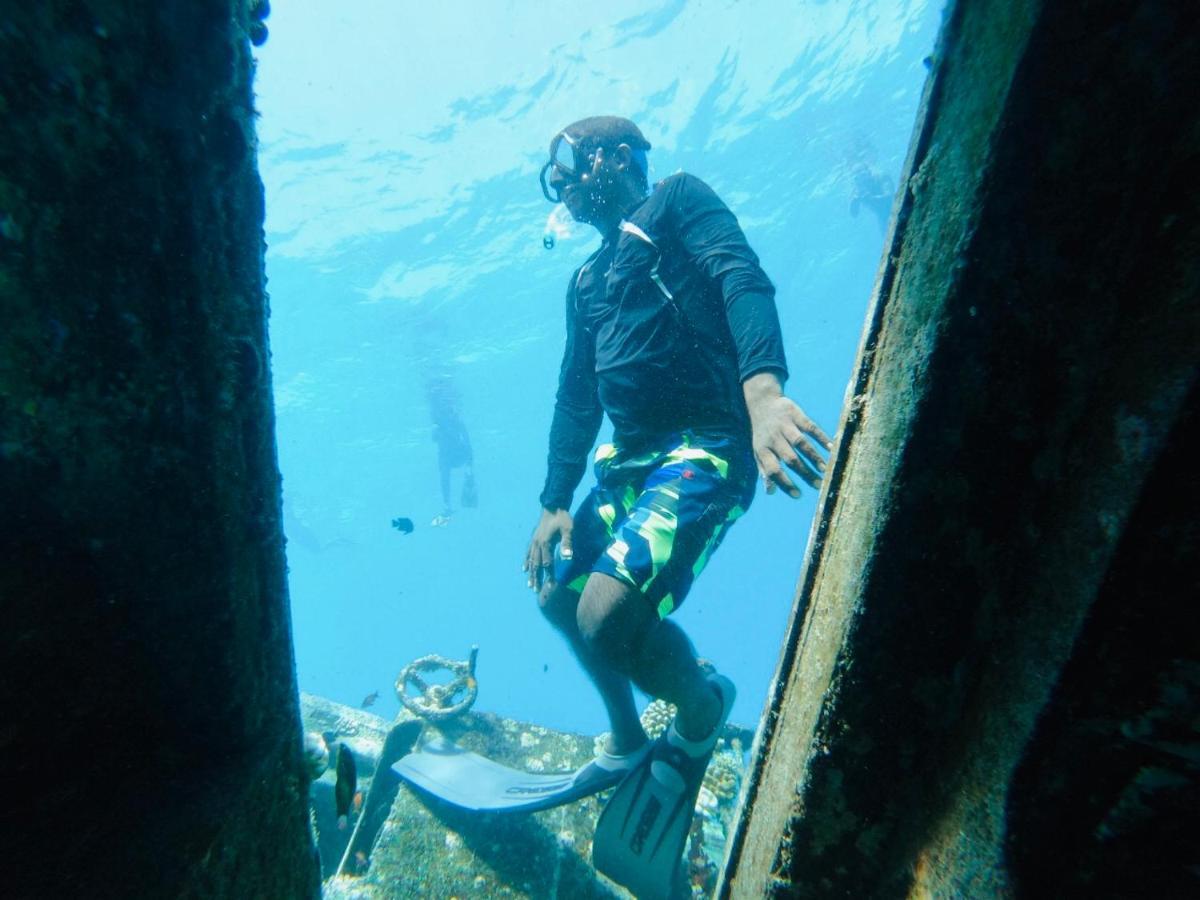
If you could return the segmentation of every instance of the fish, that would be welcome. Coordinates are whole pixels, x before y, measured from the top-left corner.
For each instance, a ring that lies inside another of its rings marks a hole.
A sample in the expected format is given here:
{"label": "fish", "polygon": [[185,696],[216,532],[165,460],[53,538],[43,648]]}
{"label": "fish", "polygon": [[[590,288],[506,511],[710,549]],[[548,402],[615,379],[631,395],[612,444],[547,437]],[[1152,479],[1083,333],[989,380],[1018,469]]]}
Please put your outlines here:
{"label": "fish", "polygon": [[371,707],[379,698],[379,691],[374,691],[364,697],[360,705],[361,708],[365,709]]}
{"label": "fish", "polygon": [[548,663],[543,664],[543,673],[549,672],[548,671]]}
{"label": "fish", "polygon": [[360,850],[355,852],[355,862],[356,870],[361,873],[365,871],[368,865],[368,859],[366,853]]}
{"label": "fish", "polygon": [[349,815],[357,786],[357,776],[355,759],[348,747],[344,743],[339,745],[336,764],[335,803],[337,818],[337,826],[339,830],[344,830],[348,827]]}
{"label": "fish", "polygon": [[403,534],[411,534],[414,529],[413,521],[409,518],[403,517],[399,517],[392,520],[391,525]]}
{"label": "fish", "polygon": [[364,799],[364,795],[363,791],[359,790],[354,795],[352,803],[352,809],[356,814],[360,814],[362,809]]}

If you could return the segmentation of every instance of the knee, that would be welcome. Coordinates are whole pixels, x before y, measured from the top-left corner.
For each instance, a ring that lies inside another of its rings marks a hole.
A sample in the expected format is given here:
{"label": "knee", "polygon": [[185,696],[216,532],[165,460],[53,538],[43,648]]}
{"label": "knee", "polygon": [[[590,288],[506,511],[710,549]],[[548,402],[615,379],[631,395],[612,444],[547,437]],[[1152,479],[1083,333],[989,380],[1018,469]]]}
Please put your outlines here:
{"label": "knee", "polygon": [[544,617],[556,628],[560,630],[566,630],[574,627],[579,596],[577,593],[559,584],[545,584],[538,595],[539,607]]}
{"label": "knee", "polygon": [[618,670],[626,671],[631,668],[636,642],[635,629],[628,616],[622,615],[620,610],[611,606],[586,602],[586,597],[579,604],[576,611],[576,625],[583,640],[591,652]]}

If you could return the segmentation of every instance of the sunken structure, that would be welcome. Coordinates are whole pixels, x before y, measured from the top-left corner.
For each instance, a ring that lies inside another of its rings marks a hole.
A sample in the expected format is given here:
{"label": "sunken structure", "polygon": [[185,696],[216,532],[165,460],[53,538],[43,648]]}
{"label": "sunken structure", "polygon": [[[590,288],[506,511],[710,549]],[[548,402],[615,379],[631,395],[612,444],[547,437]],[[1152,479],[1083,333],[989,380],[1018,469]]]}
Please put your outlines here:
{"label": "sunken structure", "polygon": [[[1200,18],[1187,0],[957,0],[945,15],[839,433],[774,683],[713,888],[720,897],[1194,896],[1199,884],[1192,836],[1200,800],[1200,656],[1196,633],[1200,433],[1200,117]],[[306,768],[290,634],[266,330],[262,188],[256,171],[251,45],[266,39],[264,3],[241,0],[49,0],[5,6],[0,18],[0,588],[6,616],[0,646],[9,896],[318,897],[322,867],[311,816],[323,789]],[[421,824],[406,835],[380,825],[365,870],[333,877],[377,881],[388,845],[423,840],[488,895],[602,895],[584,852],[587,825],[531,816],[493,848],[399,787],[383,815]],[[586,757],[586,741],[514,727],[557,765]],[[554,863],[535,884],[513,854]],[[498,742],[510,728],[472,712]]]}

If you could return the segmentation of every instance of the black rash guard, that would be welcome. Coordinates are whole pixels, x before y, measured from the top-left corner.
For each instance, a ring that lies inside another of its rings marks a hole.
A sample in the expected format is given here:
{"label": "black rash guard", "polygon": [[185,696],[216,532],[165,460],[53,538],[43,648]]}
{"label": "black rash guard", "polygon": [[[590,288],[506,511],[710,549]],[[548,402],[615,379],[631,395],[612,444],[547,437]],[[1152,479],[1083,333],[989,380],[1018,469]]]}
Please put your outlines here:
{"label": "black rash guard", "polygon": [[613,423],[615,443],[627,449],[649,448],[676,431],[691,430],[733,438],[749,447],[750,429],[741,383],[755,374],[773,370],[783,382],[788,376],[772,286],[731,211],[701,179],[682,173],[669,177],[628,214],[620,229],[605,237],[600,247],[572,277],[567,294],[567,336],[550,436],[547,480],[539,500],[546,509],[568,508],[606,411]]}

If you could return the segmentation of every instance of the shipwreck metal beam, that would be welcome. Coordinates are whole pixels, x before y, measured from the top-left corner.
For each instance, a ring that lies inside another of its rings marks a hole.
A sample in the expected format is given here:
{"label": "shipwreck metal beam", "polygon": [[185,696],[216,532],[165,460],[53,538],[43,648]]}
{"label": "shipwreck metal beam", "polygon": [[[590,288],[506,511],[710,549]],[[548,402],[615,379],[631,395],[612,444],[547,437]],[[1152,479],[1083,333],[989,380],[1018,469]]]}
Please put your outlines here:
{"label": "shipwreck metal beam", "polygon": [[[1040,801],[1076,802],[1097,784],[1076,775],[1065,793],[1049,765],[1071,766],[1061,747],[1082,737],[1072,710],[1128,704],[1092,736],[1116,754],[1139,728],[1131,700],[1200,672],[1194,640],[1155,663],[1197,581],[1178,561],[1198,549],[1193,510],[1168,514],[1164,483],[1194,497],[1195,421],[1200,350],[1200,217],[1195,183],[1200,141],[1194,98],[1200,79],[1200,31],[1192,3],[1122,0],[1049,5],[1027,0],[960,0],[946,15],[832,463],[818,515],[720,891],[724,896],[991,896],[1042,884],[1039,866],[1064,847],[1056,893],[1104,893],[1104,853],[1121,860],[1134,839],[1097,824],[1120,818],[1121,777],[1135,786],[1145,769],[1131,761],[1113,781],[1112,809],[1077,803],[1081,816],[1048,830]],[[1094,679],[1118,633],[1138,642],[1121,657],[1139,689],[1101,701]],[[1150,555],[1130,519],[1160,528],[1180,544],[1167,557]],[[1121,595],[1164,614],[1133,626],[1127,615],[1103,615]],[[1179,887],[1189,861],[1163,850],[1164,886]],[[1130,560],[1161,558],[1169,579],[1151,579]],[[1195,776],[1168,763],[1169,784],[1195,793]],[[1195,691],[1166,712],[1185,721],[1200,688]],[[1028,853],[1033,833],[1049,837],[1050,846]],[[1172,816],[1172,804],[1149,805],[1155,815]]]}
{"label": "shipwreck metal beam", "polygon": [[3,879],[8,897],[304,897],[320,893],[308,819],[284,564],[267,345],[262,239],[263,193],[256,168],[248,3],[228,0],[46,0],[5,6],[0,21],[0,587],[4,622],[0,635],[0,746],[8,787],[2,815],[10,853]]}

